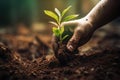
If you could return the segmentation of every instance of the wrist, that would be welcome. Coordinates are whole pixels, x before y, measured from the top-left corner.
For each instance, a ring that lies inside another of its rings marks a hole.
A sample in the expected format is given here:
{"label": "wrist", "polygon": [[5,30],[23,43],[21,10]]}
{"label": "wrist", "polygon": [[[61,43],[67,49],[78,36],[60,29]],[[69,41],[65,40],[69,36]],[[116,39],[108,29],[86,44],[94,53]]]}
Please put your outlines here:
{"label": "wrist", "polygon": [[91,31],[95,31],[97,28],[95,26],[95,24],[94,26],[91,20],[91,19],[84,17],[83,19],[88,26]]}

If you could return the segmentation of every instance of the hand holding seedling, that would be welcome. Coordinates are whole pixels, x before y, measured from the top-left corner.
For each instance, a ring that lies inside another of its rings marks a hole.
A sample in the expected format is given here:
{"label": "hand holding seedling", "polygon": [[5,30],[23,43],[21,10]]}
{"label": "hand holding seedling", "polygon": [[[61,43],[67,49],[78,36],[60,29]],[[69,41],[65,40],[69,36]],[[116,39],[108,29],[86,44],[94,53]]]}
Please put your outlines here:
{"label": "hand holding seedling", "polygon": [[[120,5],[120,0],[101,0],[89,13],[88,15],[81,19],[71,21],[67,21],[69,20],[69,16],[68,19],[62,22],[61,19],[59,11],[57,9],[55,10],[59,17],[59,20],[56,15],[55,17],[54,15],[54,19],[58,20],[57,23],[57,24],[53,22],[51,22],[57,26],[60,26],[57,28],[53,28],[53,32],[55,36],[56,36],[58,37],[53,37],[53,42],[54,40],[53,47],[54,50],[56,54],[59,48],[58,45],[58,42],[59,40],[61,44],[62,42],[67,36],[66,34],[65,38],[62,36],[61,36],[64,31],[64,28],[62,31],[62,26],[70,25],[74,25],[76,27],[77,25],[77,27],[74,31],[74,33],[72,37],[68,42],[67,45],[67,49],[72,52],[76,51],[76,49],[80,46],[81,46],[87,42],[88,40],[89,42],[89,40],[96,29],[106,24],[111,21],[120,16],[120,9],[119,11]],[[68,8],[63,11],[63,12],[67,12],[67,9],[69,9],[69,6]],[[45,11],[45,13],[50,16],[51,15],[47,14],[47,11]],[[50,14],[53,15],[55,14]],[[57,34],[58,33],[60,34]]]}
{"label": "hand holding seedling", "polygon": [[83,18],[78,20],[70,21],[63,23],[64,27],[66,25],[73,25],[78,27],[76,28],[72,37],[68,42],[67,46],[68,50],[72,51],[72,52],[76,50],[79,46],[81,46],[87,42],[88,40],[89,42],[89,40],[96,29],[106,24],[111,21],[120,16],[120,9],[119,11],[120,5],[120,0],[101,0],[89,13],[88,15]]}

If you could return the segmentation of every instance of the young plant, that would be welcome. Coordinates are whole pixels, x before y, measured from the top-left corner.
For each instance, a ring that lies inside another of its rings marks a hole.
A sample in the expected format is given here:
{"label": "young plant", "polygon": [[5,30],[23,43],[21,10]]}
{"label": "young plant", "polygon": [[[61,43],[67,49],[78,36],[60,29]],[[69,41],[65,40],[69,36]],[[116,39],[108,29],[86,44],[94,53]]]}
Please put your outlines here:
{"label": "young plant", "polygon": [[57,37],[59,38],[60,42],[60,43],[64,42],[62,41],[68,37],[68,35],[63,36],[64,30],[64,26],[60,25],[63,23],[61,22],[65,22],[75,18],[79,16],[76,14],[65,16],[65,15],[71,7],[70,5],[69,7],[68,7],[61,12],[60,12],[56,7],[54,11],[56,12],[51,11],[47,10],[44,10],[44,13],[55,20],[56,21],[51,21],[49,22],[53,24],[56,26],[52,28],[53,34]]}

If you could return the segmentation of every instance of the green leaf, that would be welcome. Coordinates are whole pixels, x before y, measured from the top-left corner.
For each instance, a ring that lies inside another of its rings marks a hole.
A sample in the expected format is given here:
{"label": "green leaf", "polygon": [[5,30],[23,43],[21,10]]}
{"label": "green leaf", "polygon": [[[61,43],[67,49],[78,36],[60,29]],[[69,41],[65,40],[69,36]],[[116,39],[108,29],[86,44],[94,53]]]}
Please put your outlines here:
{"label": "green leaf", "polygon": [[60,35],[60,30],[58,28],[54,27],[53,26],[52,30],[55,35],[55,36],[59,37]]}
{"label": "green leaf", "polygon": [[44,10],[44,13],[50,17],[54,19],[58,22],[58,16],[53,12],[48,10]]}
{"label": "green leaf", "polygon": [[61,15],[60,11],[56,8],[55,7],[55,11],[60,18]]}
{"label": "green leaf", "polygon": [[62,41],[68,37],[70,35],[65,35],[62,39]]}
{"label": "green leaf", "polygon": [[52,21],[48,22],[58,27],[59,26],[56,22]]}
{"label": "green leaf", "polygon": [[64,27],[63,25],[60,29],[60,34],[62,35],[64,31]]}
{"label": "green leaf", "polygon": [[70,5],[68,8],[67,6],[67,8],[63,10],[62,15],[62,17],[66,14],[71,7]]}
{"label": "green leaf", "polygon": [[66,17],[62,20],[64,21],[68,21],[75,18],[79,16],[80,15],[70,15]]}
{"label": "green leaf", "polygon": [[58,20],[60,21],[58,21],[60,24],[61,20],[61,12],[56,8],[55,7],[55,12],[56,12],[58,16]]}

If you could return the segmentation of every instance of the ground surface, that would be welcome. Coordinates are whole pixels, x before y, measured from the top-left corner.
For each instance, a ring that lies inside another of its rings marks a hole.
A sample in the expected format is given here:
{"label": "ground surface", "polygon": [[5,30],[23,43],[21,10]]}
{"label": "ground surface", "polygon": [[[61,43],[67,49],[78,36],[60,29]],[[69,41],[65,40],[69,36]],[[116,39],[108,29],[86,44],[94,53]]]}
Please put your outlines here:
{"label": "ground surface", "polygon": [[25,35],[15,34],[17,35],[9,34],[0,34],[0,60],[0,80],[119,80],[120,78],[120,37],[118,34],[114,33],[110,33],[101,38],[97,35],[93,36],[92,40],[87,44],[79,49],[79,53],[81,54],[77,54],[75,58],[71,61],[66,64],[67,65],[62,65],[58,62],[56,58],[48,58],[52,56],[48,55],[51,51],[49,49],[49,45],[45,44],[41,39],[35,36],[31,35],[27,36]]}

